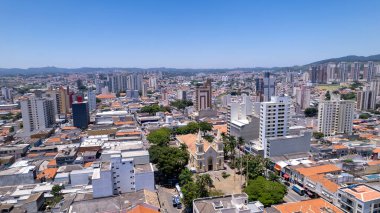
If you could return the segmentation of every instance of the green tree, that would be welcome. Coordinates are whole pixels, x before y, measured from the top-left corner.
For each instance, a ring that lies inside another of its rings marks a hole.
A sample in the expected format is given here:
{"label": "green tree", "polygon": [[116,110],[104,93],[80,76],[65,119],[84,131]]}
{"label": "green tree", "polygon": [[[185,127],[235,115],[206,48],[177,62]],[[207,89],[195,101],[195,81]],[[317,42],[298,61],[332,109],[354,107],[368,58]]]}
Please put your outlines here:
{"label": "green tree", "polygon": [[268,179],[271,181],[276,182],[279,180],[279,176],[274,173],[271,172],[269,175]]}
{"label": "green tree", "polygon": [[160,128],[160,129],[153,131],[148,134],[147,139],[151,144],[162,146],[166,146],[169,142],[170,140],[171,130],[167,128]]}
{"label": "green tree", "polygon": [[170,105],[178,109],[178,110],[182,110],[189,106],[193,106],[193,102],[190,100],[178,100],[171,102]]}
{"label": "green tree", "polygon": [[213,125],[207,122],[199,122],[198,125],[200,130],[203,132],[211,131],[213,127]]}
{"label": "green tree", "polygon": [[260,156],[259,155],[255,156],[251,155],[245,155],[239,160],[243,161],[241,162],[242,166],[242,170],[243,174],[248,175],[249,180],[250,179],[254,179],[258,177],[263,175],[268,164],[266,160]]}
{"label": "green tree", "polygon": [[14,127],[12,125],[9,130],[10,133],[14,132]]}
{"label": "green tree", "polygon": [[306,108],[304,112],[306,118],[307,117],[313,117],[317,115],[318,114],[318,110],[316,108],[310,107],[311,108]]}
{"label": "green tree", "polygon": [[213,186],[213,182],[209,174],[204,174],[202,175],[198,175],[196,178],[196,183],[197,189],[199,194],[197,195],[200,197],[208,197],[209,195],[209,191],[212,186]]}
{"label": "green tree", "polygon": [[346,94],[341,94],[341,98],[344,100],[351,100],[356,99],[356,93],[355,92],[351,92]]}
{"label": "green tree", "polygon": [[325,100],[331,100],[331,98],[330,91],[327,91],[325,95]]}
{"label": "green tree", "polygon": [[320,132],[313,132],[313,137],[316,139],[320,139],[324,137],[324,134]]}
{"label": "green tree", "polygon": [[97,98],[96,99],[96,103],[101,103],[101,99]]}
{"label": "green tree", "polygon": [[183,194],[183,198],[182,201],[186,208],[190,212],[192,212],[192,203],[194,199],[199,198],[199,194],[197,190],[197,185],[192,181],[191,181],[187,183],[181,188]]}
{"label": "green tree", "polygon": [[179,176],[179,182],[180,186],[182,186],[189,182],[193,181],[192,177],[193,175],[193,173],[188,169],[186,168],[182,170]]}
{"label": "green tree", "polygon": [[364,113],[360,114],[359,118],[362,119],[367,119],[371,117],[371,115],[367,113]]}
{"label": "green tree", "polygon": [[64,188],[59,185],[55,185],[52,187],[51,194],[55,197],[57,197],[61,195],[61,190]]}
{"label": "green tree", "polygon": [[259,201],[266,207],[277,204],[282,202],[285,195],[287,191],[286,187],[282,184],[277,182],[267,181],[264,177],[260,176],[253,180],[249,181],[248,186],[243,190],[248,194],[249,198],[249,201]]}
{"label": "green tree", "polygon": [[189,158],[188,152],[187,151],[180,148],[165,146],[161,146],[155,145],[151,147],[150,147],[149,151],[151,158],[151,162],[156,164],[157,168],[159,172],[166,180],[169,179],[177,179],[182,171],[184,169],[188,162]]}

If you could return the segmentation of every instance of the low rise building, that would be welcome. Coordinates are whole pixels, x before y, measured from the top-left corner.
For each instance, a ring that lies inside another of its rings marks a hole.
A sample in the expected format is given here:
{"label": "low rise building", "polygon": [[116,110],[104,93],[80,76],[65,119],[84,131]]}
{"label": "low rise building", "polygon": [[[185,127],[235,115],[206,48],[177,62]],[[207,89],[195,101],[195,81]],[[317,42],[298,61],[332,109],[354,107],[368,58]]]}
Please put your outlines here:
{"label": "low rise building", "polygon": [[335,204],[346,212],[353,213],[375,213],[380,212],[380,191],[367,185],[360,184],[358,185],[353,185],[346,187],[340,188],[337,193],[337,200]]}

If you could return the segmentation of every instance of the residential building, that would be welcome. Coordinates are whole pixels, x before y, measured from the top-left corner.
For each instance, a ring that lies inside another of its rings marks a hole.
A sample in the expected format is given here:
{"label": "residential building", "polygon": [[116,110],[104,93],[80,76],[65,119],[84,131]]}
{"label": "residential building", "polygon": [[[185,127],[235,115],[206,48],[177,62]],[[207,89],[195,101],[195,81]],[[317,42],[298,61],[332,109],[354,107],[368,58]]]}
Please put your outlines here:
{"label": "residential building", "polygon": [[352,79],[354,81],[359,81],[360,77],[360,75],[361,63],[359,62],[354,62],[353,68]]}
{"label": "residential building", "polygon": [[377,94],[376,91],[371,89],[370,86],[365,86],[363,89],[363,90],[357,92],[356,103],[356,108],[359,110],[365,110],[363,111],[370,110],[374,110],[376,106],[376,98]]}
{"label": "residential building", "polygon": [[332,100],[328,101],[326,100],[319,103],[318,116],[318,131],[323,133],[326,137],[327,136],[338,134],[352,134],[352,128],[354,115],[355,105],[355,101],[349,100]]}
{"label": "residential building", "polygon": [[195,107],[197,111],[208,109],[212,108],[212,88],[211,81],[209,78],[203,86],[197,86],[195,90]]}
{"label": "residential building", "polygon": [[110,161],[102,162],[100,168],[95,169],[92,177],[93,193],[94,198],[111,196],[113,195],[117,195],[129,192],[134,192],[143,189],[154,191],[154,173],[153,168],[151,164],[135,165],[133,158],[124,158],[119,154],[114,154],[110,156]]}
{"label": "residential building", "polygon": [[[306,200],[302,201],[290,202],[282,204],[275,205],[268,209],[267,210],[268,213],[276,212],[281,213],[294,213],[298,212],[300,213],[305,212],[332,213],[344,213],[342,210],[333,205],[329,202],[328,201],[321,198],[317,198],[317,199]],[[269,209],[274,209],[278,211],[269,211]]]}
{"label": "residential building", "polygon": [[229,136],[233,136],[237,138],[242,137],[245,142],[255,139],[259,138],[259,118],[253,115],[253,104],[251,101],[249,96],[243,95],[240,103],[235,102],[231,102],[228,106],[227,119],[227,133]]}
{"label": "residential building", "polygon": [[22,114],[24,132],[31,133],[40,130],[44,130],[52,127],[55,122],[55,114],[54,103],[52,99],[42,98],[38,98],[33,95],[29,96],[20,101]]}
{"label": "residential building", "polygon": [[267,145],[267,138],[274,137],[280,137],[288,135],[289,123],[288,124],[289,117],[290,101],[290,97],[286,96],[272,96],[271,101],[267,102],[262,102],[260,109],[260,120],[259,143],[258,145],[263,149],[263,153],[264,157],[268,157],[267,152],[269,152]]}
{"label": "residential building", "polygon": [[339,72],[340,82],[347,82],[348,76],[348,64],[345,62],[340,62],[339,65]]}
{"label": "residential building", "polygon": [[1,94],[4,98],[6,100],[11,100],[13,98],[12,95],[12,88],[2,87],[1,90]]}
{"label": "residential building", "polygon": [[200,198],[193,200],[193,213],[215,213],[224,212],[245,213],[264,213],[264,205],[258,201],[254,202],[248,202],[248,196],[245,192],[241,194],[236,194],[214,197]]}
{"label": "residential building", "polygon": [[369,61],[365,70],[364,77],[365,75],[365,78],[367,81],[368,82],[372,81],[376,73],[375,70],[374,62],[373,61]]}
{"label": "residential building", "polygon": [[74,102],[72,105],[73,127],[74,126],[81,129],[87,129],[90,121],[89,110],[88,106],[88,102]]}
{"label": "residential building", "polygon": [[349,213],[376,213],[380,212],[380,192],[379,190],[364,184],[356,184],[341,188],[337,191],[337,200],[334,204],[341,208],[344,212]]}
{"label": "residential building", "polygon": [[89,89],[87,93],[87,99],[89,111],[91,112],[95,110],[96,110],[96,95],[94,90],[90,89]]}
{"label": "residential building", "polygon": [[177,93],[177,99],[180,100],[186,100],[187,98],[187,94],[185,90],[178,90]]}

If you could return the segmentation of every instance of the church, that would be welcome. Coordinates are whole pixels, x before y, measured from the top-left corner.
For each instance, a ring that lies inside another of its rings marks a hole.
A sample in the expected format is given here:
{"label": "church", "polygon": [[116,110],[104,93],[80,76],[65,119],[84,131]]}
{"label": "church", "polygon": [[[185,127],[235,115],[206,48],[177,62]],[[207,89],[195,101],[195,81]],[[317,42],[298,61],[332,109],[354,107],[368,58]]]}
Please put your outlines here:
{"label": "church", "polygon": [[179,144],[185,144],[190,154],[189,163],[190,168],[198,173],[202,173],[203,172],[220,170],[224,169],[224,161],[223,142],[222,137],[219,130],[218,132],[212,143],[211,143],[206,140],[202,138],[200,130],[197,135],[195,134],[179,135],[176,137]]}

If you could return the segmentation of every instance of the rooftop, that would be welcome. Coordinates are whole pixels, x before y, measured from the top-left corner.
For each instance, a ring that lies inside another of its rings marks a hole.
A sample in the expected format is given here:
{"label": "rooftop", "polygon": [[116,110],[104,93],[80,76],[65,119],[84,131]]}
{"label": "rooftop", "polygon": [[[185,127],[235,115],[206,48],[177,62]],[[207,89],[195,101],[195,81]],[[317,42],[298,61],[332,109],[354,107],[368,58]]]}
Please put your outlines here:
{"label": "rooftop", "polygon": [[303,201],[287,203],[282,204],[273,206],[272,207],[276,209],[282,213],[292,213],[296,212],[301,213],[317,213],[315,212],[322,213],[342,213],[344,212],[327,201],[322,199],[323,198],[319,198],[317,199],[307,200]]}
{"label": "rooftop", "polygon": [[380,199],[380,191],[366,185],[360,184],[362,185],[355,185],[339,189],[353,196],[357,199],[363,202],[368,202],[368,201]]}

